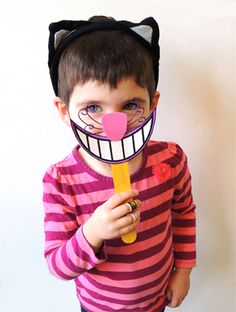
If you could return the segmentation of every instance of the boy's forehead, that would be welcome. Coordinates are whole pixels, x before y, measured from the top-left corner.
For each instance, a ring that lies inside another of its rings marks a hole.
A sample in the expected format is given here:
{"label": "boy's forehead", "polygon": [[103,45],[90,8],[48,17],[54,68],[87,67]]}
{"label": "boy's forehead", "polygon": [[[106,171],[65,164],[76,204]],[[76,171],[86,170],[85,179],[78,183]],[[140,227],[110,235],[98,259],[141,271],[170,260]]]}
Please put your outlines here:
{"label": "boy's forehead", "polygon": [[140,88],[145,89],[145,87],[140,87],[142,86],[138,85],[134,78],[132,76],[130,77],[124,77],[119,80],[116,87],[111,86],[108,82],[104,82],[94,79],[88,79],[87,81],[83,82],[79,82],[75,85],[74,89],[79,88],[83,88],[87,87],[94,88],[106,88],[111,90],[109,91],[113,91],[113,90],[118,88],[128,86],[126,85],[132,86],[136,88]]}
{"label": "boy's forehead", "polygon": [[123,101],[131,99],[135,99],[141,102],[145,102],[149,97],[147,88],[139,86],[134,80],[133,78],[122,79],[117,85],[116,88],[112,88],[108,83],[102,83],[98,81],[94,80],[90,80],[84,83],[78,83],[74,88],[73,92],[71,96],[71,100],[77,99],[77,101],[81,102],[85,102],[89,101],[89,99],[93,100],[97,102],[101,102],[105,101],[110,98],[114,98],[118,100]]}

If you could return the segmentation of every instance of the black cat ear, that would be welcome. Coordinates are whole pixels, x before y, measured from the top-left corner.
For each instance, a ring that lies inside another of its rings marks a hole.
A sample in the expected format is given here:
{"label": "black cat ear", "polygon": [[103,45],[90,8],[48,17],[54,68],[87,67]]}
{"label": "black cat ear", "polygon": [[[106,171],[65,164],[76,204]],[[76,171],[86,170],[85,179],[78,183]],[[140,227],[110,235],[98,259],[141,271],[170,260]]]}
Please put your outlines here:
{"label": "black cat ear", "polygon": [[155,74],[156,86],[157,86],[159,78],[159,66],[160,52],[159,39],[160,35],[159,28],[158,24],[154,18],[150,17],[149,17],[143,20],[138,24],[131,26],[130,29],[131,30],[136,33],[139,37],[140,38],[144,39],[149,45],[148,49],[149,48],[151,47],[152,54],[153,60],[154,76]]}
{"label": "black cat ear", "polygon": [[141,26],[136,26],[131,28],[131,30],[138,34],[139,36],[143,38],[151,44],[152,42],[152,38],[153,30],[150,26],[146,25],[139,25]]}
{"label": "black cat ear", "polygon": [[50,67],[55,54],[57,49],[61,42],[63,42],[66,37],[80,26],[86,23],[86,21],[76,21],[66,20],[62,20],[60,21],[51,23],[49,26],[49,42],[48,40],[49,56],[48,63],[49,67]]}
{"label": "black cat ear", "polygon": [[136,32],[138,35],[147,41],[148,41],[151,46],[154,53],[159,60],[160,53],[159,44],[159,38],[160,36],[158,23],[156,21],[153,17],[148,17],[140,22],[140,24],[133,27],[131,27],[132,31]]}
{"label": "black cat ear", "polygon": [[59,45],[65,38],[70,32],[70,31],[62,29],[63,30],[60,30],[54,34],[54,47],[56,50]]}
{"label": "black cat ear", "polygon": [[131,27],[131,30],[135,32],[141,37],[147,41],[148,41],[152,46],[154,42],[158,42],[159,38],[159,28],[157,23],[154,18],[150,17],[148,17],[140,22],[140,23],[133,27]]}

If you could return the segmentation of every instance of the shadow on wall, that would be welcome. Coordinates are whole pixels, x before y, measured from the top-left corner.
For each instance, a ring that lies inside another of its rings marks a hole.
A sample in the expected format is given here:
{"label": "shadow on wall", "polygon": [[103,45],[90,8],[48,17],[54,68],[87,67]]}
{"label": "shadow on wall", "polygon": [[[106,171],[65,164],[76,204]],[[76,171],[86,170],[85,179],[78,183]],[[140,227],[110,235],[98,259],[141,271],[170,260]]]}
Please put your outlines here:
{"label": "shadow on wall", "polygon": [[[194,195],[197,206],[198,256],[198,272],[196,276],[198,280],[198,295],[209,289],[209,285],[217,283],[232,280],[232,275],[234,268],[233,251],[234,253],[233,220],[234,208],[232,204],[236,201],[234,185],[235,141],[236,128],[233,113],[234,108],[233,106],[235,95],[233,86],[234,76],[235,73],[231,72],[232,76],[231,80],[227,74],[230,70],[225,70],[225,64],[218,65],[217,69],[211,60],[204,59],[195,64],[181,64],[181,68],[178,72],[185,72],[184,77],[179,77],[177,89],[184,90],[183,96],[191,100],[187,109],[192,117],[188,122],[189,132],[188,142],[192,148],[194,156],[191,160],[194,189]],[[180,64],[180,59],[174,64]]]}

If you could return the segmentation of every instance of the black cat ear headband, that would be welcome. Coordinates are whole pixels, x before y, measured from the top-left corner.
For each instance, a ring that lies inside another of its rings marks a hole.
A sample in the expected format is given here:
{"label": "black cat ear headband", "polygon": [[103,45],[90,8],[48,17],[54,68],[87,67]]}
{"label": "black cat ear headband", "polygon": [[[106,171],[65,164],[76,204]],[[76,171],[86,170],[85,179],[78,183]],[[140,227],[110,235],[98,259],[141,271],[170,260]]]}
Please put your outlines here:
{"label": "black cat ear headband", "polygon": [[55,94],[58,95],[58,67],[61,56],[66,47],[68,47],[74,40],[87,33],[99,30],[117,30],[126,32],[137,39],[144,47],[150,51],[153,59],[153,65],[156,84],[157,87],[159,72],[159,60],[160,54],[158,40],[159,42],[159,28],[157,23],[151,16],[138,23],[134,23],[127,21],[118,21],[112,20],[104,21],[79,21],[63,20],[49,25],[50,36],[49,37],[49,55],[48,64],[50,71],[50,76]]}

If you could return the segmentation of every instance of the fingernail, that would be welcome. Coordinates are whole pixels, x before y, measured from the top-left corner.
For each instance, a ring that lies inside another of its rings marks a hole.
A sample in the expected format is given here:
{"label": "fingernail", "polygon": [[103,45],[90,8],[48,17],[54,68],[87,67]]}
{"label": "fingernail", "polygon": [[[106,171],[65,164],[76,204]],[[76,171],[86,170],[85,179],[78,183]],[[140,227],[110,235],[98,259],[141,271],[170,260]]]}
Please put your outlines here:
{"label": "fingernail", "polygon": [[136,189],[133,190],[135,195],[138,195],[139,193],[140,192]]}

